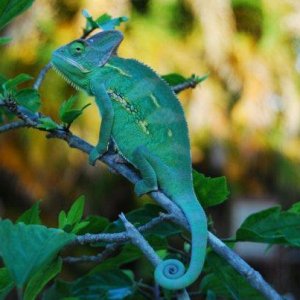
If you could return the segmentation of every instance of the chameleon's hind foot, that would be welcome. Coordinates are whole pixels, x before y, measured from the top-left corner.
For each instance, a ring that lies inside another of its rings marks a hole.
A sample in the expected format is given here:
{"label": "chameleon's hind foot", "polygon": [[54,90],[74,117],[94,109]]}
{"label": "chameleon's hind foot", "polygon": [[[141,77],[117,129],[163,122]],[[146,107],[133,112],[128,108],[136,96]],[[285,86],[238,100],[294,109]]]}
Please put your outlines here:
{"label": "chameleon's hind foot", "polygon": [[151,185],[144,180],[140,180],[135,184],[134,189],[134,190],[137,196],[141,196],[150,192],[158,190],[158,187],[155,185]]}
{"label": "chameleon's hind foot", "polygon": [[88,160],[90,165],[94,166],[96,162],[104,153],[104,151],[102,154],[102,150],[100,153],[99,151],[96,147],[94,148],[93,148],[89,154]]}

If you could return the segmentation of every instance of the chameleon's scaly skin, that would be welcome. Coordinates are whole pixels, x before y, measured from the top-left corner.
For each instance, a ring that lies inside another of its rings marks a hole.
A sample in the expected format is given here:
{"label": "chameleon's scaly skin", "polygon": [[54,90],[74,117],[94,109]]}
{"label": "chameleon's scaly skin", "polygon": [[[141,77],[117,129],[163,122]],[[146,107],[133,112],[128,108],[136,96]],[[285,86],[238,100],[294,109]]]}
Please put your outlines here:
{"label": "chameleon's scaly skin", "polygon": [[142,178],[135,186],[135,192],[139,195],[155,190],[159,188],[177,204],[183,211],[190,225],[192,238],[191,260],[187,271],[179,260],[167,260],[158,265],[155,271],[155,280],[163,287],[169,289],[179,289],[184,288],[194,282],[200,274],[203,264],[206,250],[207,232],[206,216],[195,195],[192,182],[192,172],[188,131],[183,110],[177,98],[170,88],[153,70],[136,60],[119,58],[115,53],[118,46],[122,39],[122,34],[118,31],[113,30],[97,34],[86,40],[77,40],[56,50],[52,57],[52,64],[70,83],[94,96],[102,116],[102,122],[99,143],[89,156],[90,163],[94,164],[97,158],[103,154],[107,149],[110,138],[114,141],[120,154],[140,171]]}

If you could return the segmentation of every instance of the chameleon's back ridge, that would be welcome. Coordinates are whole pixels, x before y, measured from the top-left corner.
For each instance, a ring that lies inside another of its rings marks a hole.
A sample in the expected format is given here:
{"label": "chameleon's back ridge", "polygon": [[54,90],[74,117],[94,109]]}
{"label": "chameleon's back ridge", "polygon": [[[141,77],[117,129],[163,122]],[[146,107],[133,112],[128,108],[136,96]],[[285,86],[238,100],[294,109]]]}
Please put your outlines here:
{"label": "chameleon's back ridge", "polygon": [[99,33],[86,40],[78,40],[60,48],[53,53],[52,62],[55,67],[66,79],[79,88],[94,96],[102,116],[99,142],[89,157],[92,164],[107,150],[110,138],[114,141],[119,153],[129,162],[137,168],[141,175],[141,179],[135,186],[135,191],[138,196],[155,190],[160,189],[182,210],[189,224],[192,238],[191,255],[189,266],[186,270],[183,264],[177,260],[166,260],[159,264],[155,270],[155,279],[160,286],[169,289],[178,289],[185,288],[196,280],[200,274],[203,266],[205,256],[207,237],[207,227],[205,214],[194,193],[192,179],[192,171],[188,130],[183,110],[179,101],[166,82],[159,77],[151,68],[133,59],[124,59],[116,56],[116,50],[122,39],[122,34],[118,31],[113,30]]}

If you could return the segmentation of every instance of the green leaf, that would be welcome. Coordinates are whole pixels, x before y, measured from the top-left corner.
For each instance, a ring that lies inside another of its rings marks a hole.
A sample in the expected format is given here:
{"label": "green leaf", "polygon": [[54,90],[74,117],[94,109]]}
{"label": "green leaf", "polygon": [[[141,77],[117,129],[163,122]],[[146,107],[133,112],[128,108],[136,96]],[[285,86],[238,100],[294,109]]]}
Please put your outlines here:
{"label": "green leaf", "polygon": [[0,29],[4,27],[7,24],[15,17],[20,14],[31,6],[33,2],[33,0],[1,0],[0,3]]}
{"label": "green leaf", "polygon": [[120,270],[109,270],[97,273],[89,274],[70,283],[63,281],[57,281],[44,295],[43,300],[59,299],[65,299],[65,297],[73,297],[77,298],[81,300],[96,300],[100,299],[111,300],[117,300],[126,299],[126,297],[131,296],[135,293],[135,283],[125,273]]}
{"label": "green leaf", "polygon": [[11,277],[7,268],[0,268],[0,300],[2,300],[6,299],[7,294],[14,288],[14,283]]}
{"label": "green leaf", "polygon": [[111,30],[115,29],[115,27],[120,25],[122,22],[126,22],[128,19],[127,17],[123,16],[117,18],[113,18],[109,15],[108,14],[104,14],[99,17],[95,20],[93,18],[87,10],[83,10],[83,15],[86,19],[86,26],[84,30],[85,34],[93,30],[94,29],[100,28],[104,30]]}
{"label": "green leaf", "polygon": [[8,37],[0,37],[0,45],[4,45],[10,42],[11,42],[12,38]]}
{"label": "green leaf", "polygon": [[82,229],[86,226],[88,226],[88,222],[84,221],[80,222],[82,218],[83,215],[85,198],[84,196],[80,196],[73,204],[67,214],[64,211],[60,212],[59,217],[59,228],[60,228],[67,232],[71,232],[76,233]]}
{"label": "green leaf", "polygon": [[37,90],[33,89],[23,89],[19,91],[18,91],[15,97],[18,104],[19,104],[29,109],[30,111],[35,112],[40,108],[41,102],[39,94]]}
{"label": "green leaf", "polygon": [[40,213],[40,207],[39,209],[40,202],[36,202],[31,208],[27,210],[17,219],[16,223],[22,222],[26,224],[41,224]]}
{"label": "green leaf", "polygon": [[207,177],[202,174],[197,172],[198,171],[193,170],[193,177],[194,189],[197,197],[201,203],[205,207],[214,206],[219,204],[225,201],[229,195],[229,192],[226,179],[224,176],[215,178]]}
{"label": "green leaf", "polygon": [[39,128],[47,130],[51,130],[60,129],[61,127],[49,117],[43,117],[38,119],[39,123],[38,128]]}
{"label": "green leaf", "polygon": [[259,212],[251,215],[246,219],[238,230],[236,234],[236,239],[239,241],[248,241],[265,243],[276,244],[284,244],[297,247],[300,247],[300,212],[293,210],[299,206],[295,205],[290,211],[281,211],[280,207],[273,207]]}
{"label": "green leaf", "polygon": [[129,21],[128,20],[128,18],[124,16],[119,17],[117,18],[113,18],[109,15],[105,13],[96,19],[96,24],[97,22],[98,26],[104,30],[111,30],[116,29],[114,28],[118,26],[123,22]]}
{"label": "green leaf", "polygon": [[58,251],[75,238],[75,235],[66,233],[60,229],[46,228],[45,226],[37,225],[27,225],[23,223],[13,224],[10,220],[0,221],[0,234],[1,238],[0,243],[0,252],[5,265],[10,272],[12,277],[19,288],[23,286],[38,269],[41,268],[48,263],[57,255]]}
{"label": "green leaf", "polygon": [[176,73],[171,73],[169,74],[163,75],[161,76],[169,85],[174,86],[180,84],[181,84],[189,80],[180,74]]}
{"label": "green leaf", "polygon": [[160,76],[171,86],[174,86],[182,84],[188,82],[194,82],[195,84],[196,85],[207,79],[209,75],[207,74],[206,74],[203,76],[198,76],[193,74],[192,76],[187,78],[177,73],[172,73],[164,75]]}
{"label": "green leaf", "polygon": [[239,274],[230,266],[226,262],[213,252],[210,252],[206,258],[206,265],[208,266],[207,270],[210,274],[206,275],[203,279],[201,283],[200,290],[205,293],[213,292],[220,297],[224,297],[230,299],[241,300],[246,299],[257,300],[261,300],[265,299],[259,292],[250,286],[244,277]]}
{"label": "green leaf", "polygon": [[60,273],[62,265],[62,260],[61,258],[57,258],[57,259],[44,266],[44,267],[36,272],[32,277],[28,283],[25,290],[24,296],[24,300],[32,300],[36,299],[37,296],[42,290],[48,282],[52,279],[59,273]]}
{"label": "green leaf", "polygon": [[83,196],[78,197],[71,207],[67,215],[67,223],[71,225],[73,225],[79,222],[81,219],[83,215],[85,199],[86,198],[82,195]]}
{"label": "green leaf", "polygon": [[61,230],[62,229],[66,226],[67,221],[67,217],[65,211],[61,211],[59,214],[58,219],[58,226]]}
{"label": "green leaf", "polygon": [[109,220],[108,219],[101,216],[90,215],[83,221],[87,222],[87,225],[79,230],[78,230],[77,234],[94,233],[99,233],[105,230],[109,224]]}
{"label": "green leaf", "polygon": [[71,124],[74,120],[80,116],[84,110],[85,109],[90,105],[90,103],[86,104],[86,105],[79,109],[74,109],[73,107],[76,101],[77,101],[77,97],[75,96],[71,96],[67,101],[63,102],[59,109],[59,117],[62,122],[67,124]]}
{"label": "green leaf", "polygon": [[4,83],[2,84],[2,88],[5,90],[10,90],[14,89],[19,85],[25,82],[33,79],[30,75],[22,73],[13,78],[8,80]]}
{"label": "green leaf", "polygon": [[300,214],[300,201],[295,203],[294,203],[290,209],[287,211],[294,213]]}

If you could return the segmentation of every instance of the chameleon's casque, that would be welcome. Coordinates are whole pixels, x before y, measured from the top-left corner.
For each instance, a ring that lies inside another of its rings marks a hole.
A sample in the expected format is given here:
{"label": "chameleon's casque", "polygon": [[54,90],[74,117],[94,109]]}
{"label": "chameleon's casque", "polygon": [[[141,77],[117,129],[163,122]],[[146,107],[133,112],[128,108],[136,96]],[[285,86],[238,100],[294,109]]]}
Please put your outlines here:
{"label": "chameleon's casque", "polygon": [[91,153],[89,159],[92,164],[107,150],[110,139],[114,141],[120,154],[136,167],[140,172],[142,179],[135,186],[135,192],[139,195],[155,190],[160,189],[167,195],[181,208],[189,223],[192,237],[191,258],[189,266],[186,271],[181,262],[173,259],[164,261],[155,269],[155,278],[158,284],[167,289],[179,289],[184,288],[194,282],[201,272],[205,256],[207,237],[207,224],[205,214],[194,193],[192,181],[192,172],[188,131],[182,107],[169,86],[149,67],[135,60],[121,58],[116,55],[116,50],[123,38],[119,31],[112,30],[99,33],[85,40],[79,39],[58,49],[53,53],[52,60],[53,67],[69,82],[74,86],[94,96],[102,117],[99,143]]}

